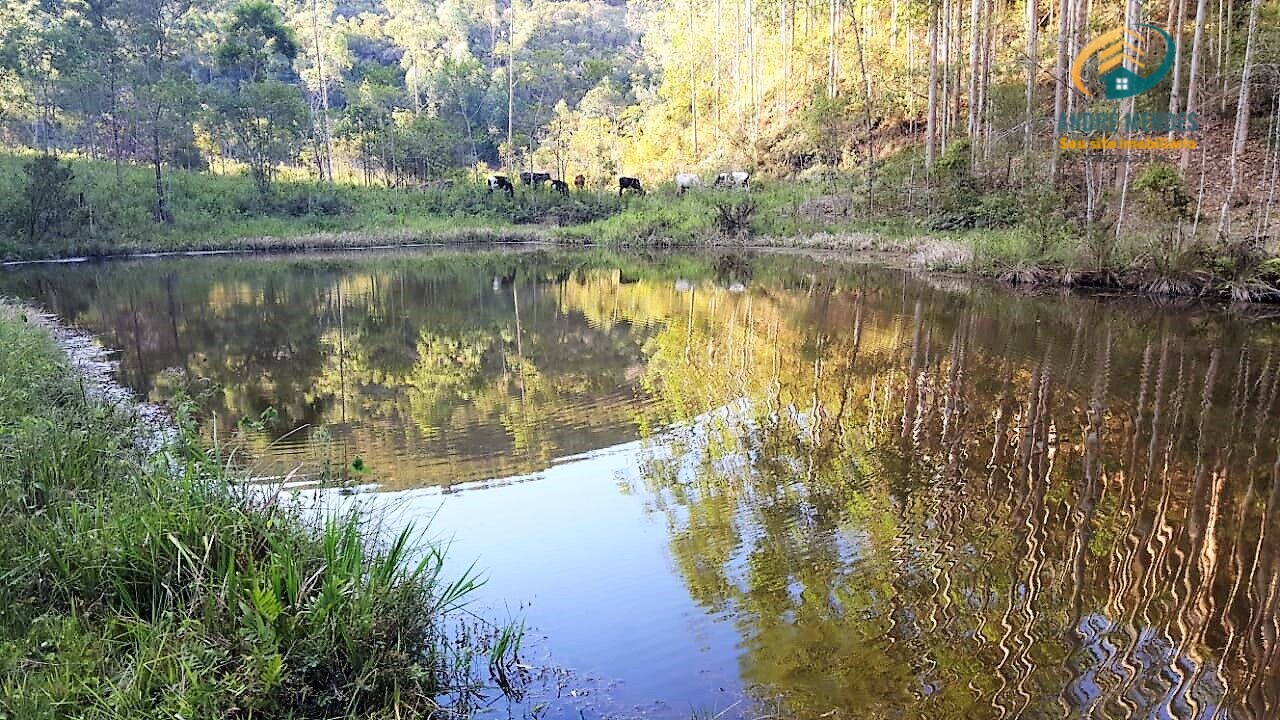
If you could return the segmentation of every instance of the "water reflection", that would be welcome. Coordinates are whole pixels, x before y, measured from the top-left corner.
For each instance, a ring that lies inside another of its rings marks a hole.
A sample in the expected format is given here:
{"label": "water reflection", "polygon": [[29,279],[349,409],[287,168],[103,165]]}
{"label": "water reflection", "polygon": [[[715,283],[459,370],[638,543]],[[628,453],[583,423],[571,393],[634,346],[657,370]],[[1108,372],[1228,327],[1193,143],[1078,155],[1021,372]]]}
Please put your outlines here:
{"label": "water reflection", "polygon": [[880,288],[810,295],[787,302],[706,306],[689,325],[660,335],[648,368],[667,407],[706,406],[735,397],[713,432],[687,438],[673,456],[659,453],[643,473],[671,530],[673,554],[695,598],[712,612],[729,607],[747,646],[740,660],[743,679],[790,717],[818,717],[834,710],[872,717],[1270,717],[1275,713],[1276,549],[1268,533],[1277,511],[1274,337],[1267,329],[1242,341],[1227,321],[1187,326],[1188,319],[1082,302],[1022,308],[981,303],[959,306],[915,289],[893,295]]}
{"label": "water reflection", "polygon": [[[275,473],[361,457],[370,481],[423,501],[418,487],[517,476],[531,483],[476,491],[451,528],[484,556],[513,555],[509,568],[532,567],[505,595],[561,593],[585,562],[597,592],[556,603],[545,623],[554,649],[559,625],[566,655],[610,641],[572,626],[619,627],[700,607],[703,647],[691,648],[678,623],[651,621],[642,659],[585,653],[615,677],[652,673],[670,693],[661,716],[680,717],[691,703],[730,704],[673,679],[735,661],[743,717],[1273,717],[1280,702],[1276,650],[1280,550],[1274,528],[1280,490],[1275,417],[1280,334],[1269,325],[1217,314],[1080,298],[1021,298],[966,284],[938,287],[899,272],[795,258],[485,252],[454,255],[215,260],[30,269],[0,276],[3,290],[36,299],[120,347],[123,376],[153,398],[209,378],[220,438],[234,437]],[[576,491],[555,485],[558,510],[542,507],[524,559],[509,532],[499,547],[486,546],[473,520],[501,514],[514,524],[539,494],[538,473],[566,456],[631,443],[603,478],[583,466]],[[655,538],[640,525],[640,509],[661,524],[669,566],[639,547]],[[591,538],[553,530],[591,512],[593,503],[611,520],[590,525]],[[662,587],[660,603],[644,592],[605,592],[615,588]],[[669,592],[672,578],[683,585],[686,601]]]}

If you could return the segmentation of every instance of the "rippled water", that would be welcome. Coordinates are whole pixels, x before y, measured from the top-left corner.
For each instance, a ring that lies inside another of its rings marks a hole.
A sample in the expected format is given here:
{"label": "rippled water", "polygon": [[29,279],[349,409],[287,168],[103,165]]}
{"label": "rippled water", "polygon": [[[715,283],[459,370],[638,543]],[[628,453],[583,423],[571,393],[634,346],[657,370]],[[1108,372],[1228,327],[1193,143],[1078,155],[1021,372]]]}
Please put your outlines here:
{"label": "rippled water", "polygon": [[462,568],[476,559],[490,579],[478,602],[485,613],[523,618],[543,686],[511,711],[543,717],[1032,718],[1270,718],[1280,713],[1280,551],[1277,408],[1280,328],[1265,319],[1116,299],[1016,296],[986,286],[790,255],[650,255],[497,251],[192,259],[18,268],[0,274],[0,292],[32,299],[119,349],[121,379],[153,400],[189,392],[213,410],[209,439],[264,478],[356,486],[360,502],[385,507],[393,518],[430,523]]}

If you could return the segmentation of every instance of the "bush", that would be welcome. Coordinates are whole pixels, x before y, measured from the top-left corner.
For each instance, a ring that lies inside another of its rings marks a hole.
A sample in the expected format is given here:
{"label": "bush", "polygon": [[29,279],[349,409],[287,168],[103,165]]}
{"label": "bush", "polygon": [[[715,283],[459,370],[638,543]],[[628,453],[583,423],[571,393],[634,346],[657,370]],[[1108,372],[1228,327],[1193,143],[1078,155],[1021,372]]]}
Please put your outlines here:
{"label": "bush", "polygon": [[345,216],[354,214],[356,209],[349,201],[335,194],[325,194],[317,195],[307,194],[290,197],[276,202],[272,206],[272,213],[289,217],[320,216]]}
{"label": "bush", "polygon": [[61,162],[51,155],[39,155],[23,166],[25,181],[19,194],[14,198],[6,212],[10,232],[15,236],[24,237],[31,245],[39,245],[68,237],[78,218],[78,202],[71,188],[74,175],[69,164]]}
{"label": "bush", "polygon": [[723,236],[739,239],[745,239],[751,235],[751,223],[757,207],[755,203],[749,200],[734,202],[717,203],[716,208],[717,212],[716,219],[719,231]]}
{"label": "bush", "polygon": [[1156,218],[1171,221],[1190,218],[1193,198],[1186,192],[1183,179],[1176,167],[1166,163],[1155,163],[1147,168],[1134,182],[1134,188],[1143,207]]}

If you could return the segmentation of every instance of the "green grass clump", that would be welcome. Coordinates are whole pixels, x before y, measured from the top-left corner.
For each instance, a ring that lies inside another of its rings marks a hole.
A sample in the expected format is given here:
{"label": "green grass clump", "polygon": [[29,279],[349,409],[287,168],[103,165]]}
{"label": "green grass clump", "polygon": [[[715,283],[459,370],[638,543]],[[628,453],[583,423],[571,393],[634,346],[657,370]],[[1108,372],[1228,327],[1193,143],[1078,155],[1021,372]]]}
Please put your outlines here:
{"label": "green grass clump", "polygon": [[[120,410],[88,396],[47,333],[0,306],[0,718],[67,718],[396,717],[430,713],[444,695],[463,693],[479,648],[460,649],[444,637],[444,625],[475,582],[467,577],[448,584],[441,578],[442,552],[413,547],[410,529],[384,542],[365,518],[354,513],[314,522],[275,497],[237,489],[186,430],[159,455],[138,447],[139,423]],[[508,638],[496,656],[519,644]]]}

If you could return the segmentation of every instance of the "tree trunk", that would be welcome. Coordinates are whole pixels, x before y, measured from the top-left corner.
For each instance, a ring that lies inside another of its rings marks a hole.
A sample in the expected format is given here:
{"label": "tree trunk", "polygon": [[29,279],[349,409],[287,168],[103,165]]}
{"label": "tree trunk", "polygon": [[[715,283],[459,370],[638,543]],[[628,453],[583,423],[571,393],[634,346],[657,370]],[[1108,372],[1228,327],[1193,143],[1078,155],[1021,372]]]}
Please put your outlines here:
{"label": "tree trunk", "polygon": [[[1054,72],[1055,85],[1054,106],[1054,123],[1056,124],[1065,112],[1067,87],[1066,79],[1067,62],[1068,20],[1069,15],[1068,0],[1058,0],[1057,8],[1058,18],[1058,33]],[[1055,141],[1050,158],[1050,178],[1056,182],[1058,175],[1059,152]]]}
{"label": "tree trunk", "polygon": [[1030,158],[1032,142],[1034,134],[1034,120],[1033,115],[1035,100],[1035,89],[1039,66],[1038,49],[1038,30],[1039,24],[1037,0],[1027,0],[1026,12],[1027,16],[1027,77],[1025,93],[1024,138],[1024,175],[1029,177],[1031,172]]}
{"label": "tree trunk", "polygon": [[160,135],[158,121],[153,121],[152,134],[152,161],[154,174],[155,196],[155,204],[153,210],[153,221],[158,224],[166,223],[170,221],[164,189],[162,170],[162,161]]}
{"label": "tree trunk", "polygon": [[[1122,233],[1127,207],[1127,192],[1130,175],[1132,159],[1132,150],[1127,148],[1124,151],[1124,161],[1122,167],[1116,174],[1116,185],[1115,190],[1119,200],[1114,231],[1118,239]],[[1129,0],[1126,4],[1125,27],[1132,28],[1139,22],[1139,0]],[[1122,102],[1123,112],[1131,114],[1136,110],[1136,99],[1129,98]],[[1132,71],[1136,71],[1136,66],[1126,57],[1122,66]]]}
{"label": "tree trunk", "polygon": [[1220,110],[1225,114],[1227,104],[1229,75],[1225,70],[1225,63],[1229,62],[1231,55],[1232,31],[1234,26],[1233,17],[1234,2],[1229,0],[1225,3],[1226,7],[1226,17],[1222,38],[1223,47],[1219,53],[1219,66],[1218,71],[1222,81]]}
{"label": "tree trunk", "polygon": [[697,93],[696,86],[697,79],[696,74],[696,53],[693,42],[695,37],[694,18],[694,0],[689,0],[688,11],[689,72],[690,104],[693,154],[696,161],[699,152],[698,141]]}
{"label": "tree trunk", "polygon": [[866,67],[862,37],[863,33],[862,24],[855,11],[854,16],[855,20],[854,35],[860,70],[862,76],[864,92],[864,113],[867,154],[865,178],[865,189],[869,214],[873,209],[873,190],[875,155],[872,112],[872,93],[871,78]]}
{"label": "tree trunk", "polygon": [[927,171],[932,169],[936,155],[937,131],[937,98],[938,68],[937,46],[938,14],[938,0],[929,0],[928,53],[928,73],[927,102],[925,163]]}
{"label": "tree trunk", "polygon": [[715,130],[718,141],[720,132],[721,122],[722,91],[720,46],[722,41],[722,0],[715,0],[715,35],[713,43],[713,58],[715,73],[714,77],[715,107]]}
{"label": "tree trunk", "polygon": [[978,63],[979,57],[980,9],[982,0],[971,0],[970,11],[969,81],[968,88],[968,111],[967,134],[974,140],[973,145],[976,151],[976,139],[978,128],[979,109],[978,98],[978,83],[981,72]]}
{"label": "tree trunk", "polygon": [[828,50],[828,98],[835,98],[838,93],[838,60],[837,43],[839,16],[839,0],[830,0]]}
{"label": "tree trunk", "polygon": [[320,128],[324,152],[324,158],[322,166],[322,180],[332,181],[332,149],[331,132],[329,116],[329,107],[328,88],[324,65],[324,55],[320,39],[318,18],[319,12],[318,0],[312,0],[312,21],[313,39],[319,89],[321,116]]}
{"label": "tree trunk", "polygon": [[[1169,110],[1171,114],[1180,112],[1179,94],[1181,83],[1182,49],[1182,40],[1183,26],[1186,8],[1186,0],[1170,0],[1171,14],[1175,15],[1169,19],[1169,28],[1172,32],[1175,40],[1170,97]],[[1174,134],[1171,130],[1170,137]]]}
{"label": "tree trunk", "polygon": [[508,99],[507,146],[508,151],[507,170],[509,178],[512,173],[512,163],[515,157],[515,149],[513,141],[514,95],[514,47],[515,11],[516,3],[512,1],[509,8],[509,28],[507,70]]}
{"label": "tree trunk", "polygon": [[[1186,111],[1188,118],[1198,111],[1198,93],[1200,81],[1199,76],[1202,59],[1202,41],[1204,32],[1205,16],[1207,0],[1197,0],[1197,7],[1192,49],[1186,93]],[[1184,175],[1189,168],[1190,156],[1190,148],[1184,147],[1181,151],[1179,166]]]}
{"label": "tree trunk", "polygon": [[1251,0],[1245,49],[1239,89],[1233,141],[1230,159],[1230,173],[1231,177],[1230,190],[1223,202],[1219,225],[1220,235],[1230,233],[1229,208],[1240,187],[1240,156],[1243,152],[1247,137],[1251,98],[1252,68],[1261,0]]}
{"label": "tree trunk", "polygon": [[941,151],[945,154],[951,129],[950,125],[951,115],[951,94],[950,77],[952,44],[951,39],[951,5],[956,0],[942,0],[940,24],[942,54],[940,71],[941,75],[940,102],[941,107],[940,130],[940,143]]}

